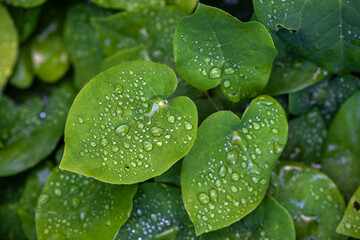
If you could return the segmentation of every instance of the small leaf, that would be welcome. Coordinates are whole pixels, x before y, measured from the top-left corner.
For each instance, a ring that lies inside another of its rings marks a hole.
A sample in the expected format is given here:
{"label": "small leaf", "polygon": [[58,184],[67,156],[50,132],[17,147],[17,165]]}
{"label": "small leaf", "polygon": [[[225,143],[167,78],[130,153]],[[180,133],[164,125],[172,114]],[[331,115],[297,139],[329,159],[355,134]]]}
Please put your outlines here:
{"label": "small leaf", "polygon": [[105,182],[127,184],[141,182],[161,174],[171,167],[174,163],[186,155],[192,146],[197,130],[197,112],[194,104],[188,97],[178,97],[169,101],[165,100],[176,88],[177,80],[174,72],[167,66],[147,61],[136,61],[125,63],[112,68],[100,74],[88,83],[79,94],[72,105],[67,121],[65,132],[65,153],[60,168],[93,177]]}
{"label": "small leaf", "polygon": [[11,74],[17,58],[19,41],[17,32],[13,21],[9,13],[5,7],[0,3],[0,92],[6,84],[8,78]]}
{"label": "small leaf", "polygon": [[90,0],[94,3],[102,7],[106,8],[117,9],[121,9],[129,11],[132,11],[137,10],[142,8],[151,7],[163,6],[165,4],[165,0],[130,0],[132,1],[126,0],[116,0],[118,1],[110,0]]}
{"label": "small leaf", "polygon": [[290,45],[295,47],[305,56],[320,66],[333,73],[359,71],[360,65],[360,59],[359,55],[360,47],[359,41],[360,15],[359,11],[360,5],[360,1],[349,1],[329,0],[325,1],[313,0],[303,0],[291,1],[279,0],[273,1],[253,0],[254,7],[257,17],[270,31],[279,30],[278,34],[280,38]]}
{"label": "small leaf", "polygon": [[290,215],[285,208],[280,205],[275,199],[270,196],[265,196],[265,197],[259,206],[250,214],[239,221],[227,227],[211,233],[202,235],[199,239],[204,240],[214,240],[225,239],[240,240],[245,239],[249,240],[268,239],[272,239],[295,240],[295,231],[294,224]]}
{"label": "small leaf", "polygon": [[276,51],[269,33],[267,31],[263,25],[257,22],[251,22],[243,23],[219,9],[200,4],[192,16],[183,18],[177,26],[174,38],[174,52],[176,67],[182,78],[194,87],[204,90],[208,90],[217,86],[221,83],[221,88],[224,93],[231,101],[236,102],[240,100],[257,96],[265,87],[269,79],[272,63],[276,55]]}
{"label": "small leaf", "polygon": [[195,235],[195,232],[191,223],[187,215],[182,202],[180,189],[163,184],[153,183],[145,183],[140,186],[138,191],[134,198],[133,210],[129,219],[120,229],[115,239],[140,239],[187,240],[194,239]]}
{"label": "small leaf", "polygon": [[32,63],[30,53],[29,43],[25,45],[24,44],[20,50],[20,53],[18,57],[18,61],[15,67],[12,75],[10,78],[10,84],[20,89],[25,89],[31,86],[33,82],[34,78],[34,75],[32,67]]}
{"label": "small leaf", "polygon": [[261,202],[267,190],[271,172],[286,143],[287,135],[287,123],[285,114],[280,104],[274,99],[268,96],[260,96],[253,100],[245,111],[241,121],[233,112],[223,111],[217,112],[206,119],[201,125],[194,146],[183,161],[181,181],[183,200],[186,208],[195,227],[197,235],[225,227],[241,219],[255,209]]}
{"label": "small leaf", "polygon": [[132,199],[137,189],[137,185],[133,185],[123,186],[107,184],[81,175],[72,173],[55,168],[48,177],[42,192],[38,199],[36,211],[36,229],[39,240],[48,239],[113,239],[121,225],[123,225],[129,216],[132,206]]}
{"label": "small leaf", "polygon": [[[350,198],[353,193],[360,184],[360,125],[360,92],[357,92],[348,99],[341,107],[330,126],[324,149],[322,161],[324,172],[332,178],[344,195],[346,200]],[[345,172],[347,176],[343,176]]]}
{"label": "small leaf", "polygon": [[343,214],[345,207],[344,201],[339,191],[334,183],[324,174],[318,170],[311,168],[299,163],[291,162],[282,162],[277,167],[277,173],[278,183],[275,196],[276,200],[284,207],[285,207],[292,217],[294,221],[296,233],[296,239],[302,240],[311,239],[324,239],[341,240],[347,238],[336,233],[335,229],[339,222]]}
{"label": "small leaf", "polygon": [[336,230],[336,232],[342,234],[356,238],[360,238],[360,220],[359,222],[360,216],[360,187],[359,187],[354,194],[349,202],[345,211],[345,213],[341,221]]}

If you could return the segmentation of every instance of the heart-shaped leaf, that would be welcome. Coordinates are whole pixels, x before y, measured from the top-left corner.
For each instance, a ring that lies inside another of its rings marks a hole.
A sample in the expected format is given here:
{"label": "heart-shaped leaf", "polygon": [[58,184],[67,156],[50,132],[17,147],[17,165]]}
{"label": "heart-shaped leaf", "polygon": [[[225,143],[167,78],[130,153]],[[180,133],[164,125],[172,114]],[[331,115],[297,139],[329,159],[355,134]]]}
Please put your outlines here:
{"label": "heart-shaped leaf", "polygon": [[130,214],[132,206],[132,201],[137,189],[137,185],[113,185],[104,183],[81,175],[60,170],[56,167],[51,173],[48,178],[41,194],[38,199],[36,211],[36,228],[38,240],[47,239],[112,239],[115,237],[118,230],[126,221]]}
{"label": "heart-shaped leaf", "polygon": [[195,232],[188,216],[185,210],[182,202],[180,189],[163,184],[153,183],[145,183],[140,186],[138,191],[134,198],[133,210],[129,219],[120,229],[115,239],[119,240],[126,239],[135,239],[182,240],[190,240],[195,238]]}
{"label": "heart-shaped leaf", "polygon": [[91,1],[100,6],[105,8],[118,9],[123,9],[128,11],[132,11],[143,8],[148,7],[152,7],[161,6],[165,5],[165,0],[130,0],[132,1],[126,0],[115,0],[117,1],[111,0],[91,0]]}
{"label": "heart-shaped leaf", "polygon": [[251,22],[243,23],[219,9],[200,4],[192,16],[183,18],[177,26],[174,38],[174,52],[176,67],[181,77],[194,87],[205,90],[211,89],[221,84],[222,92],[232,101],[237,102],[243,99],[254,97],[258,95],[265,87],[269,79],[272,63],[276,55],[276,52],[270,35],[264,26],[257,22]]}
{"label": "heart-shaped leaf", "polygon": [[215,240],[224,239],[241,240],[245,239],[248,240],[271,239],[295,240],[295,231],[294,224],[290,215],[285,208],[280,205],[275,199],[270,196],[265,196],[265,197],[259,206],[250,214],[241,220],[227,227],[211,233],[202,235],[199,239],[204,240]]}
{"label": "heart-shaped leaf", "polygon": [[232,112],[222,111],[216,113],[207,118],[201,125],[193,147],[183,161],[181,181],[183,200],[186,208],[195,227],[197,235],[225,227],[239,220],[252,211],[260,204],[267,190],[271,171],[282,151],[287,139],[287,125],[286,116],[280,104],[274,99],[268,96],[260,96],[253,100],[245,111],[241,120]]}
{"label": "heart-shaped leaf", "polygon": [[277,166],[277,177],[278,183],[275,196],[279,203],[288,210],[294,221],[296,233],[296,239],[302,240],[313,239],[321,239],[344,240],[346,237],[336,233],[335,230],[344,212],[345,206],[344,201],[336,185],[324,174],[318,170],[309,167],[299,163],[291,162],[283,162]]}
{"label": "heart-shaped leaf", "polygon": [[336,230],[336,232],[349,236],[356,238],[360,238],[360,187],[359,187],[354,194],[350,200],[346,209],[343,218],[338,226]]}
{"label": "heart-shaped leaf", "polygon": [[[336,115],[330,127],[326,141],[322,160],[324,172],[332,178],[344,195],[345,199],[349,199],[353,193],[360,184],[360,103],[360,92],[357,92],[348,99],[342,106]],[[346,178],[344,175],[346,172]]]}
{"label": "heart-shaped leaf", "polygon": [[8,77],[11,75],[14,66],[16,62],[18,51],[18,47],[19,43],[18,36],[14,23],[10,15],[7,10],[4,6],[0,4],[0,91],[6,85]]}
{"label": "heart-shaped leaf", "polygon": [[279,35],[286,43],[299,49],[301,53],[319,65],[331,72],[338,73],[344,71],[359,71],[360,65],[360,58],[359,54],[360,48],[360,37],[359,33],[360,23],[360,1],[320,0],[301,0],[293,1],[277,0],[273,1],[253,0],[254,8],[258,19],[269,29],[274,31],[280,28]]}
{"label": "heart-shaped leaf", "polygon": [[159,175],[169,169],[174,163],[187,154],[193,144],[197,129],[197,112],[194,104],[188,97],[177,97],[168,102],[166,98],[175,90],[177,83],[175,73],[167,66],[147,61],[136,61],[125,63],[112,68],[102,73],[89,82],[82,90],[75,100],[70,110],[65,129],[65,153],[60,166],[61,168],[96,178],[105,182],[127,184],[140,182]]}

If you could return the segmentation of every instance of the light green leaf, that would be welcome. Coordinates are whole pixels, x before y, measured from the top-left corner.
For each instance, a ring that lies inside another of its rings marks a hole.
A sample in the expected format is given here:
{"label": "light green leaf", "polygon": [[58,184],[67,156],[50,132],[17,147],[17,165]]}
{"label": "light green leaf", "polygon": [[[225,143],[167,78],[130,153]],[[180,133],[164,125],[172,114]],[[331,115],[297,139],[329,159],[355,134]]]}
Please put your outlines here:
{"label": "light green leaf", "polygon": [[354,194],[349,202],[345,211],[345,213],[341,221],[336,230],[336,232],[342,234],[356,238],[360,238],[360,187],[359,187]]}
{"label": "light green leaf", "polygon": [[32,93],[26,96],[22,104],[17,105],[13,101],[6,97],[0,97],[0,103],[1,107],[0,110],[0,136],[5,147],[0,149],[0,176],[6,176],[15,174],[23,171],[37,164],[52,152],[63,133],[66,117],[74,96],[74,91],[69,83],[63,81],[63,83],[41,91],[39,95],[34,93],[35,89],[32,89]]}
{"label": "light green leaf", "polygon": [[70,7],[67,13],[64,26],[64,36],[74,68],[75,77],[74,81],[77,89],[81,89],[88,81],[101,71],[100,63],[104,58],[103,51],[102,53],[101,44],[98,35],[90,22],[91,17],[106,17],[111,13],[92,4],[77,4]]}
{"label": "light green leaf", "polygon": [[91,239],[98,240],[114,238],[118,230],[126,221],[130,214],[132,206],[132,200],[137,189],[137,185],[131,185],[123,186],[107,184],[81,175],[72,173],[55,168],[48,177],[42,192],[38,199],[36,211],[36,229],[39,240],[46,239]]}
{"label": "light green leaf", "polygon": [[5,7],[0,3],[0,90],[2,90],[6,84],[8,78],[11,74],[17,58],[19,41],[17,32],[13,21],[9,13]]}
{"label": "light green leaf", "polygon": [[360,92],[357,92],[348,99],[341,107],[330,126],[330,127],[326,141],[322,160],[324,172],[332,178],[346,198],[348,200],[360,184],[360,103]]}
{"label": "light green leaf", "polygon": [[106,8],[117,9],[121,9],[129,11],[132,11],[147,7],[151,7],[164,6],[165,4],[165,0],[134,0],[128,1],[130,0],[91,0],[91,1],[100,6]]}
{"label": "light green leaf", "polygon": [[32,8],[40,5],[47,1],[48,0],[6,0],[6,2],[14,6],[19,7],[28,8]]}
{"label": "light green leaf", "polygon": [[67,120],[65,132],[65,153],[60,168],[93,177],[105,182],[127,184],[141,182],[161,174],[171,167],[174,163],[186,155],[192,146],[197,130],[197,112],[194,104],[188,97],[177,97],[168,102],[166,98],[175,90],[177,83],[175,73],[167,66],[147,61],[136,61],[125,63],[112,68],[100,74],[89,82],[82,90],[74,101]]}
{"label": "light green leaf", "polygon": [[296,233],[296,239],[301,240],[313,239],[318,240],[322,239],[343,240],[347,238],[335,232],[336,227],[340,221],[345,209],[345,203],[336,185],[324,174],[318,170],[311,168],[299,163],[291,162],[282,162],[277,167],[278,183],[275,196],[276,200],[284,207],[285,207],[292,217],[294,221]]}
{"label": "light green leaf", "polygon": [[129,219],[120,229],[115,239],[119,240],[126,239],[137,239],[176,240],[189,240],[195,238],[195,232],[182,203],[180,189],[163,184],[153,183],[145,183],[140,186],[138,191],[134,198],[133,210]]}
{"label": "light green leaf", "polygon": [[166,5],[174,6],[182,10],[187,14],[191,14],[193,12],[199,1],[200,0],[166,0]]}
{"label": "light green leaf", "polygon": [[254,7],[258,20],[263,23],[266,27],[272,31],[279,30],[278,34],[280,38],[290,45],[294,46],[305,56],[317,64],[334,73],[355,71],[359,72],[360,64],[360,37],[359,33],[360,23],[360,1],[320,0],[303,0],[293,1],[277,0],[271,1],[253,0]]}
{"label": "light green leaf", "polygon": [[211,233],[202,235],[200,239],[203,240],[215,240],[224,239],[241,240],[245,239],[248,240],[271,239],[295,240],[295,231],[294,224],[290,215],[285,208],[284,208],[274,199],[270,196],[265,196],[265,197],[259,206],[250,214],[239,221],[227,227]]}
{"label": "light green leaf", "polygon": [[286,116],[280,104],[274,99],[268,96],[260,96],[253,100],[245,111],[241,120],[232,112],[224,111],[217,112],[209,117],[201,124],[194,146],[183,161],[181,181],[183,200],[186,208],[195,227],[197,235],[225,227],[241,219],[255,209],[261,202],[267,190],[271,171],[274,166],[284,147],[287,139],[287,125]]}
{"label": "light green leaf", "polygon": [[17,63],[15,67],[12,75],[9,80],[9,82],[11,85],[16,87],[20,89],[25,89],[31,86],[33,82],[34,78],[34,75],[32,67],[32,62],[30,54],[30,48],[29,44],[26,44],[21,47]]}
{"label": "light green leaf", "polygon": [[221,88],[225,95],[232,101],[237,102],[243,99],[255,97],[264,89],[269,79],[272,63],[276,55],[276,51],[273,44],[271,37],[263,25],[257,22],[251,22],[243,23],[219,9],[200,4],[193,15],[182,19],[177,26],[174,39],[174,52],[176,67],[181,77],[194,87],[204,90],[208,90],[217,86],[221,83]]}

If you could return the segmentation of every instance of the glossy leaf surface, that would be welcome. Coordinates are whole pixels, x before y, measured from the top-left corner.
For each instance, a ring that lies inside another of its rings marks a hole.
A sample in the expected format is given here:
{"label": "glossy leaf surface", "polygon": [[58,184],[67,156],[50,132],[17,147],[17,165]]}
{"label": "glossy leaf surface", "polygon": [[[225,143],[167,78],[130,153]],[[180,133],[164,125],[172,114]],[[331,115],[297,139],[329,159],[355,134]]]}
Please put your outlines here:
{"label": "glossy leaf surface", "polygon": [[126,239],[154,239],[158,240],[162,239],[181,240],[186,240],[195,239],[195,232],[182,203],[180,189],[163,184],[155,183],[145,183],[140,186],[138,191],[134,198],[133,210],[129,219],[120,229],[115,239],[119,240]]}
{"label": "glossy leaf surface", "polygon": [[286,116],[280,104],[274,99],[268,96],[260,96],[253,100],[243,115],[241,120],[233,112],[223,111],[218,112],[208,117],[201,125],[194,146],[183,161],[181,181],[183,200],[186,208],[195,227],[197,235],[225,227],[239,220],[251,212],[261,203],[268,186],[271,171],[274,166],[284,147],[287,139],[287,125]]}
{"label": "glossy leaf surface", "polygon": [[176,67],[181,77],[194,87],[204,90],[208,90],[217,86],[221,83],[221,88],[224,93],[231,101],[236,102],[240,100],[257,96],[265,87],[269,79],[272,63],[276,55],[276,51],[269,33],[267,31],[263,25],[257,22],[251,22],[243,23],[219,9],[200,4],[193,15],[182,19],[177,26],[174,38],[174,52]]}
{"label": "glossy leaf surface", "polygon": [[336,227],[340,221],[345,209],[344,201],[339,191],[334,183],[326,175],[319,171],[299,163],[291,162],[283,162],[277,166],[277,173],[278,183],[275,196],[276,200],[284,207],[285,207],[292,217],[294,221],[296,233],[296,239],[331,239],[335,240],[340,239],[345,239],[347,238],[335,232]]}
{"label": "glossy leaf surface", "polygon": [[290,215],[285,208],[282,207],[275,199],[270,196],[265,196],[265,197],[259,206],[250,214],[239,221],[227,227],[211,233],[202,235],[199,239],[204,240],[216,240],[223,239],[242,240],[244,239],[251,240],[274,239],[295,240],[295,231],[294,224]]}
{"label": "glossy leaf surface", "polygon": [[56,167],[51,173],[48,178],[41,194],[38,199],[36,211],[36,229],[39,240],[46,239],[113,239],[121,225],[123,225],[130,215],[133,197],[137,189],[137,185],[114,185],[108,184],[77,174],[61,170]]}
{"label": "glossy leaf surface", "polygon": [[[331,177],[345,196],[345,199],[349,199],[353,193],[360,184],[360,119],[360,92],[358,92],[353,95],[343,104],[330,126],[326,142],[322,160],[324,172]],[[346,173],[346,177],[344,177],[344,173]]]}
{"label": "glossy leaf surface", "polygon": [[133,11],[139,9],[147,7],[152,7],[161,6],[165,5],[165,0],[130,0],[132,1],[124,0],[90,0],[93,2],[102,7],[106,8],[117,9],[121,9],[129,11]]}
{"label": "glossy leaf surface", "polygon": [[320,0],[305,0],[291,1],[277,0],[273,1],[253,0],[255,11],[258,19],[270,30],[279,30],[278,35],[287,43],[297,48],[300,52],[311,60],[329,71],[334,73],[356,71],[358,72],[360,67],[360,37],[359,33],[360,23],[360,1]]}
{"label": "glossy leaf surface", "polygon": [[169,169],[174,163],[187,154],[193,144],[197,129],[197,112],[194,104],[188,97],[178,97],[169,101],[165,100],[175,90],[177,83],[175,73],[167,66],[147,61],[136,61],[125,63],[112,68],[102,73],[89,82],[79,94],[72,105],[66,125],[65,134],[65,152],[60,167],[65,169],[96,178],[105,182],[127,184],[140,182],[159,175]]}

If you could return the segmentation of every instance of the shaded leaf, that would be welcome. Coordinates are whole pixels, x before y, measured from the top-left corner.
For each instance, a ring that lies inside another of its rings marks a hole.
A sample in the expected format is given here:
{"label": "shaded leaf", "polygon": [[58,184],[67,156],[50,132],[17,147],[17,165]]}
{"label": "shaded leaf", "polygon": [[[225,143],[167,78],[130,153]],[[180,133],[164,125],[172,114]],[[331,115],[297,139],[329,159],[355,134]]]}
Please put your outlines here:
{"label": "shaded leaf", "polygon": [[184,11],[187,14],[191,14],[193,12],[199,1],[200,0],[166,0],[166,4],[171,6],[175,6],[175,7],[180,9]]}
{"label": "shaded leaf", "polygon": [[176,163],[168,170],[162,174],[154,178],[154,181],[158,183],[164,183],[173,185],[177,187],[181,187],[180,180],[181,173],[182,161],[181,160]]}
{"label": "shaded leaf", "polygon": [[26,8],[14,7],[9,7],[9,11],[13,19],[17,29],[19,35],[19,39],[21,43],[27,40],[34,31],[38,23],[39,18],[41,11],[41,7]]}
{"label": "shaded leaf", "polygon": [[165,0],[130,0],[132,1],[124,0],[90,0],[93,2],[102,7],[106,8],[117,9],[121,9],[129,11],[132,11],[147,7],[151,7],[162,6],[165,4]]}
{"label": "shaded leaf", "polygon": [[40,5],[47,1],[48,0],[6,0],[6,2],[14,6],[19,7],[28,8],[32,8]]}
{"label": "shaded leaf", "polygon": [[32,67],[32,62],[30,54],[30,49],[28,43],[27,45],[23,45],[20,50],[17,63],[15,67],[12,75],[9,80],[10,84],[20,89],[25,89],[31,86],[33,82],[34,78],[34,75]]}

